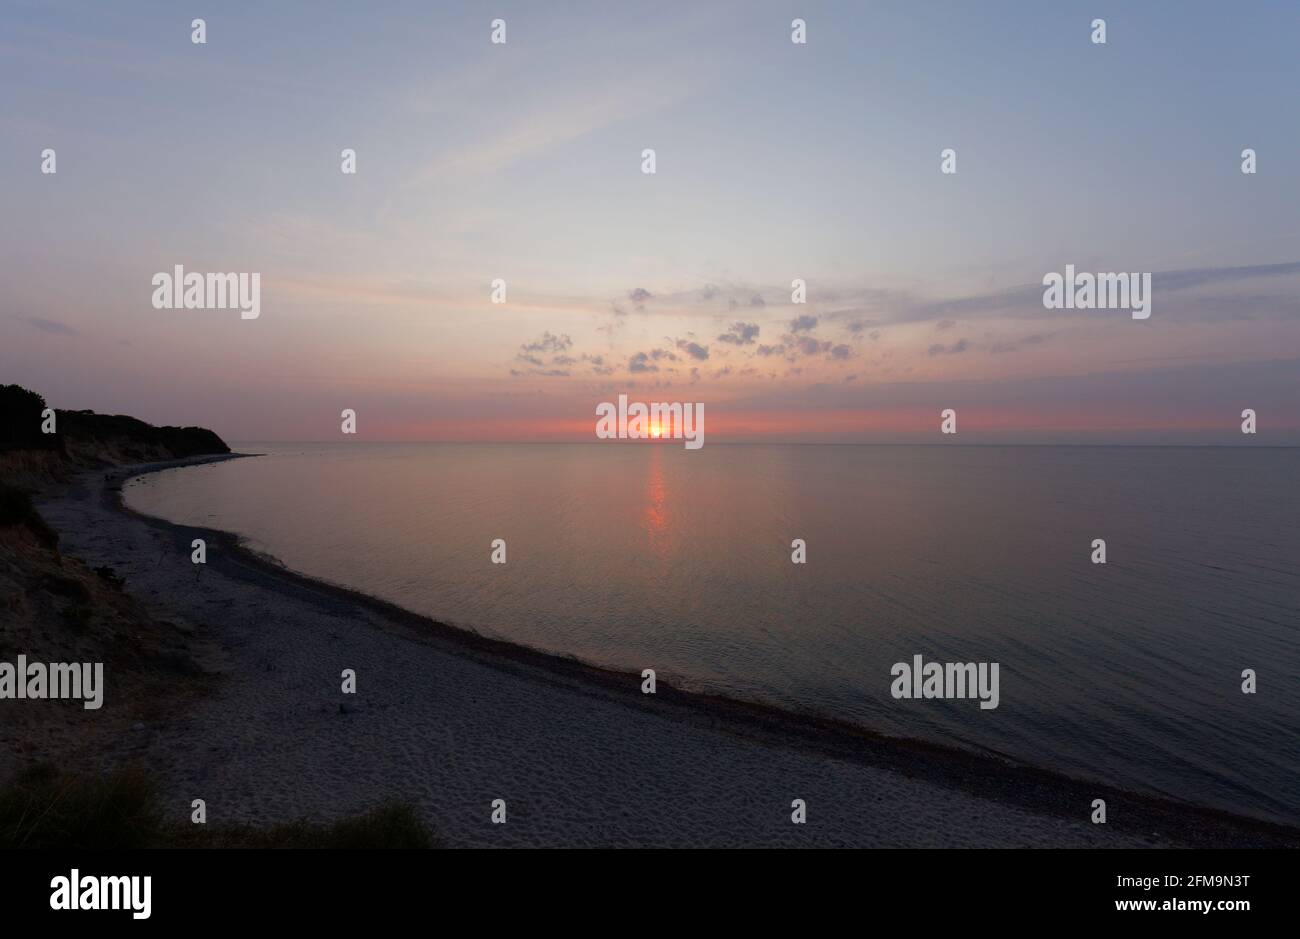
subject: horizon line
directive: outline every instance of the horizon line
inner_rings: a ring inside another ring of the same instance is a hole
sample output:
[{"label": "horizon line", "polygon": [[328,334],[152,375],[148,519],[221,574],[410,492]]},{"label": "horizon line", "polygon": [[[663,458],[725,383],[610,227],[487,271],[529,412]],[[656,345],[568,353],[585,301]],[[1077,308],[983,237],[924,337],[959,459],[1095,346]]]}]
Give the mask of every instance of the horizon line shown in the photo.
[{"label": "horizon line", "polygon": [[[784,440],[762,441],[723,440],[711,443],[712,446],[874,446],[897,447],[1046,447],[1188,449],[1300,449],[1300,444],[1249,443],[1241,444],[1213,443],[1127,443],[1123,442],[1101,443],[990,442],[964,443],[861,441],[796,441]],[[457,439],[417,440],[368,439],[364,440],[233,440],[230,445],[346,445],[367,444],[400,445],[586,445],[659,446],[680,449],[678,437],[659,440],[472,440]]]}]

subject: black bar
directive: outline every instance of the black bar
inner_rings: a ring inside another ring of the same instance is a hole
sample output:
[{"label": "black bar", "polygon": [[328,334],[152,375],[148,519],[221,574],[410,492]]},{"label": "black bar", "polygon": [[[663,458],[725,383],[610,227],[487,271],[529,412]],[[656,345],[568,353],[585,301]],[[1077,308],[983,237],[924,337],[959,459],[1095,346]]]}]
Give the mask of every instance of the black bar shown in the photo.
[{"label": "black bar", "polygon": [[[692,919],[691,909],[761,922],[776,910],[811,916],[842,908],[856,917],[907,917],[919,922],[1015,923],[1131,920],[1140,923],[1186,923],[1194,917],[1228,926],[1254,914],[1276,917],[1291,908],[1296,852],[1281,850],[948,850],[824,851],[817,859],[785,852],[601,852],[553,852],[423,851],[180,850],[145,852],[7,852],[3,857],[3,912],[6,922],[140,928],[371,924],[398,917],[467,916],[458,932],[521,916],[539,927],[552,920],[659,925]],[[150,916],[139,920],[128,910],[52,910],[52,879],[69,876],[74,868],[84,880],[95,875],[150,876]],[[1191,902],[1248,904],[1242,909],[1187,909]],[[1118,909],[1128,901],[1153,902],[1156,909]],[[450,929],[450,919],[428,920],[429,929]],[[1164,909],[1165,901],[1185,907]]]}]

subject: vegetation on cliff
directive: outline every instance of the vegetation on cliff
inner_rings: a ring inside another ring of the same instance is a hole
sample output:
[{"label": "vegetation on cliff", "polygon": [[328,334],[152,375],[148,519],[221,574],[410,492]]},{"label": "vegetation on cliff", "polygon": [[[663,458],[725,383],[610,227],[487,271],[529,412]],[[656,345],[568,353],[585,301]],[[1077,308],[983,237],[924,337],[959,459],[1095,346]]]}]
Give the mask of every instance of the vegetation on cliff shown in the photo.
[{"label": "vegetation on cliff", "polygon": [[0,387],[0,480],[10,475],[25,484],[69,471],[99,466],[181,459],[201,455],[230,453],[230,448],[214,431],[199,427],[154,426],[130,416],[98,414],[90,410],[50,410],[41,394],[12,384]]}]

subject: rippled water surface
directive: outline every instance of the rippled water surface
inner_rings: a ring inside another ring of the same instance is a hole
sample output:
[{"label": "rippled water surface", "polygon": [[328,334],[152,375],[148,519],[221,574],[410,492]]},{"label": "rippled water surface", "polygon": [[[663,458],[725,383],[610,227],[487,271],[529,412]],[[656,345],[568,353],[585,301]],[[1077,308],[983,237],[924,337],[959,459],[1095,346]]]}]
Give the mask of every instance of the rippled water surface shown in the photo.
[{"label": "rippled water surface", "polygon": [[[653,668],[668,682],[840,717],[891,733],[989,749],[1078,776],[1300,823],[1300,449],[1205,448],[761,446],[597,445],[350,444],[243,446],[267,455],[145,476],[126,487],[130,506],[174,521],[233,531],[293,568],[490,635],[623,669]],[[889,667],[918,653],[928,660],[1000,662],[1000,706],[982,711],[975,701],[894,700]],[[1258,694],[1240,692],[1244,668],[1258,671]],[[806,540],[808,563],[791,564],[791,541]],[[1107,542],[1108,564],[1091,564],[1092,541]],[[507,544],[507,564],[491,564],[491,542]]]}]

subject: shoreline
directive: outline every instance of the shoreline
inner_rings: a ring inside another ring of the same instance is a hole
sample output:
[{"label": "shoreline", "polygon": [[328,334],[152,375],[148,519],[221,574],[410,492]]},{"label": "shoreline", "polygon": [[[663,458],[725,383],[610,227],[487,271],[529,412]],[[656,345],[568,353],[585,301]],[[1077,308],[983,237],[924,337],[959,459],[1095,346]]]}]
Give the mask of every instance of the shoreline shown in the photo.
[{"label": "shoreline", "polygon": [[[888,737],[846,722],[725,697],[678,690],[661,681],[653,697],[640,693],[640,673],[609,670],[451,626],[349,588],[313,579],[246,549],[234,533],[175,524],[136,512],[124,505],[120,488],[127,480],[161,470],[243,458],[253,454],[224,455],[122,467],[87,475],[44,503],[99,509],[103,516],[146,529],[157,539],[172,545],[188,567],[189,540],[198,536],[208,540],[208,568],[185,579],[206,582],[223,577],[226,597],[255,597],[261,606],[287,606],[297,616],[323,610],[346,622],[362,619],[396,643],[405,664],[417,646],[431,659],[454,660],[499,676],[508,686],[584,714],[594,710],[633,734],[623,742],[636,750],[636,732],[652,720],[660,749],[693,751],[685,761],[687,771],[722,739],[740,748],[740,762],[792,762],[799,777],[829,772],[844,777],[839,808],[866,814],[865,839],[846,831],[813,834],[813,818],[828,809],[809,797],[809,825],[796,827],[789,821],[790,801],[801,793],[773,793],[765,824],[736,832],[724,823],[696,841],[726,845],[815,843],[825,845],[928,846],[1058,845],[1137,847],[1153,845],[1219,847],[1300,845],[1300,829],[1073,778],[995,756],[909,738]],[[587,830],[574,841],[555,830],[553,839],[528,837],[521,844],[672,844],[672,838],[604,839]],[[903,805],[881,806],[882,794],[854,798],[855,775],[886,783]],[[896,816],[917,801],[928,804],[921,814],[945,827],[910,840],[914,819]],[[674,806],[640,796],[633,785],[627,813],[661,815]],[[295,650],[306,660],[338,637],[310,630],[305,635],[317,648]],[[1091,800],[1106,799],[1109,822],[1103,826],[1088,822]],[[467,840],[452,836],[450,843],[497,843],[484,811],[481,833]],[[526,746],[518,759],[551,757]],[[174,590],[179,574],[152,578]],[[418,680],[432,685],[440,675],[435,667]],[[570,745],[566,728],[551,731]],[[981,818],[980,825],[959,818],[963,813]],[[338,681],[324,674],[322,691]],[[588,787],[599,791],[602,781],[591,777]],[[360,688],[371,677],[358,668]],[[55,524],[67,539],[75,536],[62,524]],[[1029,818],[1041,832],[1023,831]],[[662,829],[664,818],[655,818],[650,830]],[[702,788],[682,779],[685,792]],[[377,705],[390,712],[395,702]]]}]

